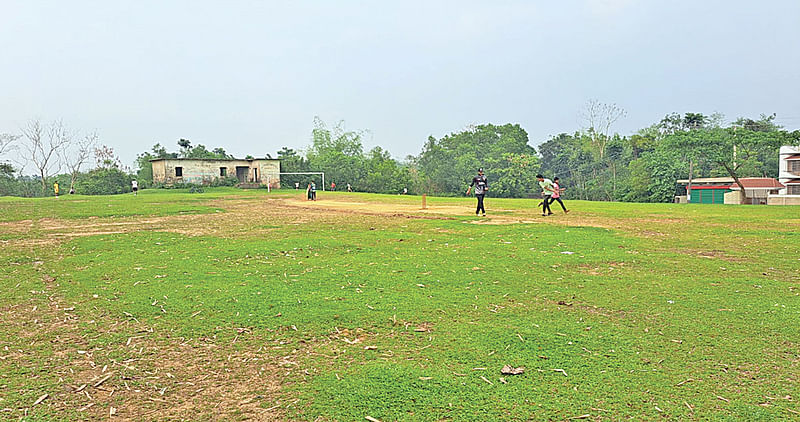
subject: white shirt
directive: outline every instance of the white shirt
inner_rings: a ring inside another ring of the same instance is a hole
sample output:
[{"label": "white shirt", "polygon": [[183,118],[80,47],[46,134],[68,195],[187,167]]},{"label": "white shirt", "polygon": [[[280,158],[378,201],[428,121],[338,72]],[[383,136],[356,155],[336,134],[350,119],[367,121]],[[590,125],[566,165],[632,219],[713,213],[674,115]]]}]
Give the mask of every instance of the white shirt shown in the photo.
[{"label": "white shirt", "polygon": [[132,183],[132,188],[138,188],[138,182],[135,180],[133,180]]}]

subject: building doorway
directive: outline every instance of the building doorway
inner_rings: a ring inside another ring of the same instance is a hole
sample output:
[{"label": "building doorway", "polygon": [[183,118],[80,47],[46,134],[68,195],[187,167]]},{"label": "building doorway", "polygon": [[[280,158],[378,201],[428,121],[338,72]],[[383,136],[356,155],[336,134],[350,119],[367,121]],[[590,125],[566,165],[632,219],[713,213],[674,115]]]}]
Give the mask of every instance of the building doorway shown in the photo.
[{"label": "building doorway", "polygon": [[236,169],[236,176],[240,183],[246,183],[249,171],[249,167],[245,166],[237,166]]}]

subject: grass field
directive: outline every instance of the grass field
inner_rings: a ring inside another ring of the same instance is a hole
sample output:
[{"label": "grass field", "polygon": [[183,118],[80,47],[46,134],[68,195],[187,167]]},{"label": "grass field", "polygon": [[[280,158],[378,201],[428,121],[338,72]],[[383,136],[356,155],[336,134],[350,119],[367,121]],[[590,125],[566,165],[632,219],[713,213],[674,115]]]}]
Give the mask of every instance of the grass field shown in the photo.
[{"label": "grass field", "polygon": [[[800,418],[800,211],[793,207],[601,203],[567,201],[573,212],[541,218],[534,200],[487,199],[488,219],[474,217],[471,198],[428,198],[429,210],[420,210],[420,197],[319,192],[320,201],[308,203],[295,193],[212,189],[203,194],[149,190],[138,195],[0,200],[0,417],[12,420],[221,420],[402,421],[691,419],[702,420],[779,420]],[[504,364],[526,369],[519,375],[501,375]]]}]

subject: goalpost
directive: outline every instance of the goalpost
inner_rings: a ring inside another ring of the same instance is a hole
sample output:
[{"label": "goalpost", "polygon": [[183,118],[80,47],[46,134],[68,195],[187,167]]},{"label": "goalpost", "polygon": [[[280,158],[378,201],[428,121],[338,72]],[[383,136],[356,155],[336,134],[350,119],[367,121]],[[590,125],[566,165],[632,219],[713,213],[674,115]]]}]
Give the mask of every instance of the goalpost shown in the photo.
[{"label": "goalpost", "polygon": [[[325,173],[323,172],[280,172],[279,175],[321,175],[322,184],[321,185],[322,189],[320,190],[325,191]],[[268,192],[270,192],[270,188],[269,177],[268,179],[268,184],[267,182]]]}]

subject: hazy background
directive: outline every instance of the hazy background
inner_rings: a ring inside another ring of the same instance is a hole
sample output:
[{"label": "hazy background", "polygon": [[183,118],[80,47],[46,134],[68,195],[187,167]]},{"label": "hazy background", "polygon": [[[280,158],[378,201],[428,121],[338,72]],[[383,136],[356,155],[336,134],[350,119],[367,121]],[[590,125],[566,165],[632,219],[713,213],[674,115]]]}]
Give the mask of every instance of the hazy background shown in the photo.
[{"label": "hazy background", "polygon": [[343,118],[348,129],[370,129],[365,146],[382,145],[396,157],[418,153],[429,134],[438,137],[474,123],[521,123],[535,145],[555,134],[580,129],[579,111],[589,98],[621,105],[629,114],[613,128],[624,135],[660,120],[667,112],[723,112],[728,119],[774,112],[789,130],[800,127],[800,1],[635,1],[619,0],[525,1],[334,1],[0,1],[0,132],[17,132],[30,118],[61,119],[73,129],[100,131],[101,142],[114,148],[126,164],[132,165],[135,155],[159,142],[176,151],[178,137],[226,150],[236,156],[274,154],[281,146],[307,147],[315,114],[330,124]]}]

